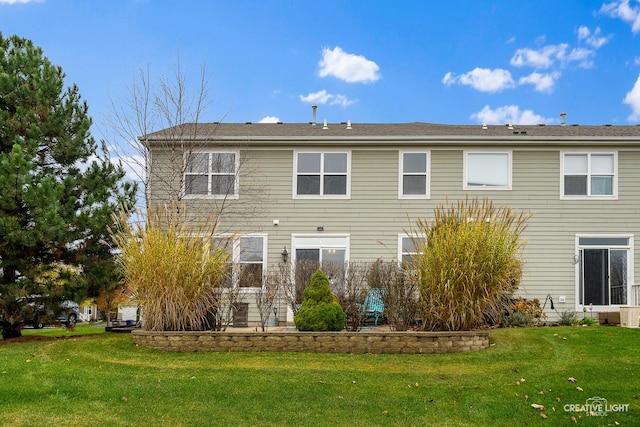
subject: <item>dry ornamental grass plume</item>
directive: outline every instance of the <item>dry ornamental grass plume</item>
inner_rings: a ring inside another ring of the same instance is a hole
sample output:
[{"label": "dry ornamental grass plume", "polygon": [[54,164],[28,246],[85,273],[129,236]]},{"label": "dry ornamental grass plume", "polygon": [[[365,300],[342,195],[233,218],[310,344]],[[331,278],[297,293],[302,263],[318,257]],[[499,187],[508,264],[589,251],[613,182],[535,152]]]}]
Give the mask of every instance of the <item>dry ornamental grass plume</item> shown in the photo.
[{"label": "dry ornamental grass plume", "polygon": [[423,328],[427,330],[471,330],[487,322],[497,321],[508,306],[520,282],[522,271],[521,253],[525,243],[520,238],[529,216],[506,207],[496,207],[490,200],[466,199],[455,204],[437,206],[434,211],[434,218],[431,222],[421,219],[417,220],[416,230],[412,230],[413,236],[426,236],[426,242],[416,239],[414,243],[419,250],[413,261],[417,271],[423,306]]},{"label": "dry ornamental grass plume", "polygon": [[215,223],[208,221],[196,227],[190,227],[188,221],[176,218],[175,209],[168,208],[157,212],[148,212],[146,223],[131,224],[124,213],[116,218],[116,226],[112,232],[119,251],[119,264],[129,290],[140,303],[144,319],[143,325],[146,330],[180,331],[208,329],[212,327],[210,320],[222,302],[219,291],[221,281],[227,276],[228,251],[224,248],[213,245],[216,228]]}]

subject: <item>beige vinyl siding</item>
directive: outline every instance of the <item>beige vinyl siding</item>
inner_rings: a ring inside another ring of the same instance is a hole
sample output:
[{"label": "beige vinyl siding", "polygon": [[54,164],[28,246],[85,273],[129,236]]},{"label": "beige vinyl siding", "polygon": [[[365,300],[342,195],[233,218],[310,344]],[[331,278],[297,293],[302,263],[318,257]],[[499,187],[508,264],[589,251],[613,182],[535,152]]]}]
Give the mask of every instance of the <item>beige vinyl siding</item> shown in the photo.
[{"label": "beige vinyl siding", "polygon": [[[293,199],[294,161],[294,144],[289,148],[251,148],[243,151],[241,169],[239,200],[227,200],[221,229],[241,233],[263,232],[268,234],[267,264],[274,265],[281,261],[281,253],[284,245],[292,255],[292,235],[343,235],[349,237],[348,258],[353,261],[370,261],[377,258],[394,259],[398,256],[398,235],[409,230],[417,217],[432,218],[434,206],[470,197],[489,198],[497,205],[505,205],[532,215],[524,236],[528,241],[524,254],[524,274],[519,294],[527,297],[544,299],[547,294],[552,294],[558,311],[575,310],[575,234],[639,233],[640,224],[640,151],[618,150],[618,200],[560,200],[560,147],[493,147],[487,142],[481,148],[494,151],[512,151],[512,190],[463,190],[463,154],[465,149],[476,149],[476,146],[401,145],[394,146],[390,141],[387,147],[350,147],[344,144],[344,151],[351,150],[351,199]],[[398,199],[399,150],[430,150],[430,199]],[[220,206],[217,202],[206,200],[188,200],[191,209],[204,215]],[[323,151],[322,146],[300,144],[306,149]],[[255,321],[257,314],[251,302],[250,321]],[[640,283],[639,269],[635,269],[635,283]],[[560,305],[557,296],[567,297],[566,303]],[[586,152],[612,147],[589,147]],[[161,163],[154,152],[154,167]],[[339,151],[341,146],[331,145],[331,151]],[[640,259],[639,249],[635,249],[634,258]],[[279,220],[279,226],[273,225],[273,220]],[[316,231],[320,225],[325,231]]]}]

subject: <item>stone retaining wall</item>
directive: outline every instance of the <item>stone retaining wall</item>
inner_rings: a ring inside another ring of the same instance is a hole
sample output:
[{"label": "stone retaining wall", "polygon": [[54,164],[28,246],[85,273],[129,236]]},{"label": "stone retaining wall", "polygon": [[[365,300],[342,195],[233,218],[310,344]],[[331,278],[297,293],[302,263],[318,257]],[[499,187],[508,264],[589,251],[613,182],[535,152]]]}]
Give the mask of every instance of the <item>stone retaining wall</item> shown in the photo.
[{"label": "stone retaining wall", "polygon": [[194,332],[172,332],[133,330],[132,335],[135,344],[155,349],[179,352],[229,352],[234,351],[269,352],[311,352],[334,353],[385,353],[390,354],[449,353],[479,350],[489,347],[489,331],[451,332],[271,332],[266,333],[252,332],[216,332],[212,331]]}]

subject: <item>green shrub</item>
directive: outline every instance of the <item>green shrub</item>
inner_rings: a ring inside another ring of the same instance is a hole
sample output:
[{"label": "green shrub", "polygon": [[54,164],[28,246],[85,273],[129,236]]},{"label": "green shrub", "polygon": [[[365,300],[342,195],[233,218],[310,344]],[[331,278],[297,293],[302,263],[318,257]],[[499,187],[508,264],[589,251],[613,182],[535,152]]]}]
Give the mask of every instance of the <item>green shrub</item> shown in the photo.
[{"label": "green shrub", "polygon": [[564,326],[570,326],[576,323],[577,323],[577,317],[574,311],[565,311],[560,314],[559,322],[558,320],[559,325]]},{"label": "green shrub", "polygon": [[528,314],[519,311],[515,311],[507,315],[503,316],[502,325],[505,327],[524,327],[532,325],[532,315]]},{"label": "green shrub", "polygon": [[339,331],[343,329],[345,325],[345,315],[342,308],[338,303],[336,296],[332,294],[328,277],[320,270],[318,270],[312,275],[310,284],[304,291],[304,296],[302,305],[295,315],[294,322],[297,329],[301,331]]},{"label": "green shrub", "polygon": [[433,222],[419,219],[412,235],[426,236],[426,243],[413,242],[419,253],[413,258],[413,264],[417,271],[422,300],[423,328],[427,330],[470,330],[480,326],[487,321],[497,323],[509,305],[521,279],[522,269],[521,253],[524,243],[520,241],[520,235],[526,227],[528,216],[505,207],[495,207],[491,201],[464,200],[449,206],[442,205],[435,208]]},{"label": "green shrub", "polygon": [[530,299],[525,299],[521,297],[514,301],[513,306],[506,315],[502,316],[502,324],[507,327],[518,326],[523,327],[535,325],[539,324],[542,320],[546,319],[546,315],[542,309],[538,298]]},{"label": "green shrub", "polygon": [[584,318],[579,320],[577,323],[582,326],[592,326],[597,324],[598,322],[594,319],[590,317],[584,317]]}]

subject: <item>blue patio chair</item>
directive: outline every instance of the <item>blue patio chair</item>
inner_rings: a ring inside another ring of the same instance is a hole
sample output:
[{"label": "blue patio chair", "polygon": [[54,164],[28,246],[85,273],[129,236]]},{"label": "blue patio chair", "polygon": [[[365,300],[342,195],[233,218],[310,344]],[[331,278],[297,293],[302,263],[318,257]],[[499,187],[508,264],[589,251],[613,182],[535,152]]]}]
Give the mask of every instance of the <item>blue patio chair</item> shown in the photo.
[{"label": "blue patio chair", "polygon": [[378,326],[378,320],[383,317],[384,313],[383,290],[378,288],[372,288],[366,298],[363,305],[365,318],[374,318],[374,325]]}]

